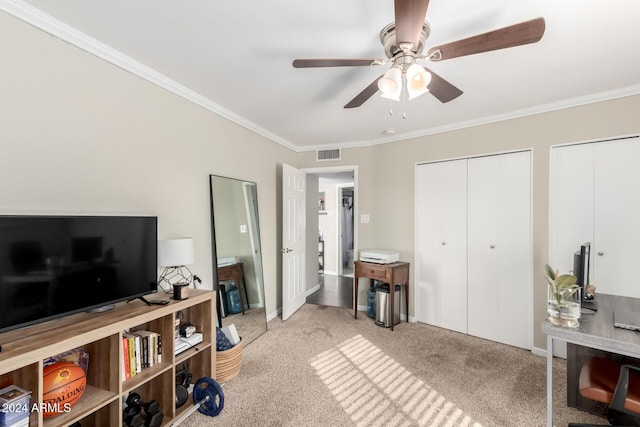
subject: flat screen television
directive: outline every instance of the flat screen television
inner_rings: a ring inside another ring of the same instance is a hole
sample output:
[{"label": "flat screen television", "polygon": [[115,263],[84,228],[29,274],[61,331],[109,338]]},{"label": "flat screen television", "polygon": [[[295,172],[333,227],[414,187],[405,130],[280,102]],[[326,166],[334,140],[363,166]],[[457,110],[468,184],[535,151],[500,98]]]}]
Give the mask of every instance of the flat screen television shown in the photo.
[{"label": "flat screen television", "polygon": [[78,312],[108,309],[118,302],[137,298],[157,291],[157,217],[147,216],[14,216],[0,215],[0,332],[35,324]]}]

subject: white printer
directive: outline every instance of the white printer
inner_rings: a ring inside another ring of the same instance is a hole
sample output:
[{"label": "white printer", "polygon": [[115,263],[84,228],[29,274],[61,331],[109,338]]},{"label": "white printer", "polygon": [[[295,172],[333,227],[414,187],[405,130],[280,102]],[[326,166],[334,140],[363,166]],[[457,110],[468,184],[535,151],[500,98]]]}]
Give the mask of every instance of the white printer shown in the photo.
[{"label": "white printer", "polygon": [[386,250],[372,249],[360,251],[360,261],[370,262],[382,264],[387,264],[399,261],[399,252],[390,251]]},{"label": "white printer", "polygon": [[217,267],[223,267],[236,264],[240,262],[240,258],[236,256],[231,256],[229,257],[218,258],[217,261]]}]

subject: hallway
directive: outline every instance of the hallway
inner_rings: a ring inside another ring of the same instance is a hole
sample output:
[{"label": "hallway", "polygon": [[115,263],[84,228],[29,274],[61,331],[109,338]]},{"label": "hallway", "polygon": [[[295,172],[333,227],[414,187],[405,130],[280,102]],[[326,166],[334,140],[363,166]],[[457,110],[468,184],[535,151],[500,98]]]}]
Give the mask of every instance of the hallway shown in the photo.
[{"label": "hallway", "polygon": [[308,296],[306,302],[310,304],[321,305],[335,307],[340,307],[353,308],[353,278],[350,277],[320,274],[319,277],[320,289]]}]

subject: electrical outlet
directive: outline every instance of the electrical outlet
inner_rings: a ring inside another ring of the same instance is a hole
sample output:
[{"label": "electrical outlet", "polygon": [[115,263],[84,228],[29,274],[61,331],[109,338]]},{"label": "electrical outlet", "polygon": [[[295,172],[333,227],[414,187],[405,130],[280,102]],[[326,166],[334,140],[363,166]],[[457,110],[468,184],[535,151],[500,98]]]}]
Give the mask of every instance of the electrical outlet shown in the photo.
[{"label": "electrical outlet", "polygon": [[247,225],[244,225],[244,224],[240,226],[240,232],[243,233],[247,233]]}]

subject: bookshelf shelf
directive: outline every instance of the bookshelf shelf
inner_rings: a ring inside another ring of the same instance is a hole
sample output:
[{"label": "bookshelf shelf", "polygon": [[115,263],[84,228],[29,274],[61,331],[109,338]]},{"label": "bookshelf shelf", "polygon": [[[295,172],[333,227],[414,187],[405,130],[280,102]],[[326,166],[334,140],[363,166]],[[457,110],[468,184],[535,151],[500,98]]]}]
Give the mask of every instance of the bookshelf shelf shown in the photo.
[{"label": "bookshelf shelf", "polygon": [[[117,304],[113,310],[101,313],[80,313],[44,323],[15,330],[0,334],[0,389],[12,384],[31,391],[31,406],[43,403],[43,385],[42,380],[43,360],[81,346],[89,355],[87,375],[87,386],[81,398],[68,412],[44,419],[41,412],[35,410],[30,413],[29,426],[55,427],[64,426],[79,421],[84,425],[99,425],[122,426],[123,403],[130,392],[137,392],[146,400],[157,400],[164,415],[163,426],[181,414],[184,408],[175,409],[175,374],[184,364],[188,364],[194,382],[201,377],[215,378],[215,349],[212,345],[215,338],[215,291],[189,289],[189,299],[178,301],[170,300],[170,304],[148,306],[139,300]],[[125,331],[135,332],[141,330],[150,330],[162,336],[162,361],[123,381],[123,354],[122,337]],[[193,324],[203,335],[203,341],[194,349],[189,349],[178,356],[174,355],[174,337],[176,320]],[[155,299],[170,298],[166,295],[158,294]]]}]

